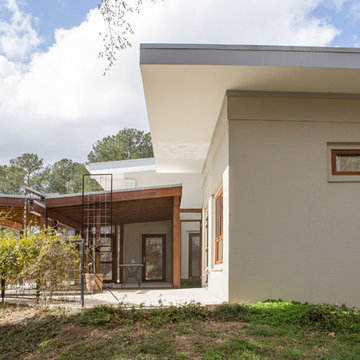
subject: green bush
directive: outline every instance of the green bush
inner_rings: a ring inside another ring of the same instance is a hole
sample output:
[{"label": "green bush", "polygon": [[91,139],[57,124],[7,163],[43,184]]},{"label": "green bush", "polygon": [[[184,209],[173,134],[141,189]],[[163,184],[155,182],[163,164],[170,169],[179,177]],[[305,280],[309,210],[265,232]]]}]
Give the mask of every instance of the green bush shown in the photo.
[{"label": "green bush", "polygon": [[174,306],[148,309],[127,308],[122,305],[118,307],[104,306],[99,306],[72,316],[66,321],[95,324],[102,324],[113,321],[123,324],[131,324],[139,322],[158,328],[164,325],[184,321],[200,321],[204,320],[223,321],[239,321],[256,324],[267,325],[274,327],[303,327],[313,330],[346,333],[360,333],[360,314],[358,310],[323,304],[318,305],[295,302],[286,302],[279,300],[272,300],[251,304],[223,304],[215,307],[211,310],[198,304],[192,303],[178,307]]},{"label": "green bush", "polygon": [[14,232],[4,232],[0,233],[0,279],[6,283],[13,283],[19,280],[36,282],[45,300],[52,296],[52,292],[66,281],[69,275],[79,267],[79,254],[76,249],[76,245],[63,236],[60,236],[50,231],[33,232],[28,230],[25,235],[20,236]]}]

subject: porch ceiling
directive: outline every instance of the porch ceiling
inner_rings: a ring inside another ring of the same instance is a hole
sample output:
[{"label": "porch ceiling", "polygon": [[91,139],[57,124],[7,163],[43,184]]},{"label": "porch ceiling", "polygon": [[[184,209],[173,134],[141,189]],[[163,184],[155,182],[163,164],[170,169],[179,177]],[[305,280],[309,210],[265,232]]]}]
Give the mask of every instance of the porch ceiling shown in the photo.
[{"label": "porch ceiling", "polygon": [[[112,195],[112,224],[122,224],[154,221],[171,220],[173,216],[173,206],[175,197],[181,198],[182,190],[181,185],[157,187],[129,190],[114,191]],[[33,211],[27,213],[27,224],[40,225],[40,216],[45,216],[45,206],[47,217],[56,220],[60,223],[76,230],[81,230],[82,218],[82,194],[75,194],[73,195],[54,196],[46,199],[45,204],[41,204],[35,201]],[[9,215],[7,222],[3,221],[3,225],[20,231],[24,222],[24,205],[25,197],[21,196],[14,196],[0,195],[0,210]]]},{"label": "porch ceiling", "polygon": [[[132,200],[117,202],[113,202],[112,207],[112,224],[123,224],[141,222],[155,221],[168,220],[172,219],[173,203],[173,197],[164,197],[166,198],[161,198],[138,200]],[[77,223],[81,228],[82,218],[82,208],[81,204],[76,206],[62,207],[56,208],[56,212],[49,210],[49,216],[57,217],[60,214],[64,220],[65,217]]]}]

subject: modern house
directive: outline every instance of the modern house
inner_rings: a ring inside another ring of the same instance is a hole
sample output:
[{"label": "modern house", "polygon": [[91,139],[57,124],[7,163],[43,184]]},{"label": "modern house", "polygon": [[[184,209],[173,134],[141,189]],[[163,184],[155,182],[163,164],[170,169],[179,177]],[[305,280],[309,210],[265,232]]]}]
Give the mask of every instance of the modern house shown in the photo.
[{"label": "modern house", "polygon": [[[155,159],[147,159],[91,164],[88,168],[105,191],[97,193],[99,197],[110,192],[109,185],[101,178],[102,174],[112,174],[112,238],[96,254],[97,271],[103,272],[108,282],[123,281],[120,267],[127,263],[140,263],[146,266],[151,257],[158,272],[143,271],[143,281],[178,287],[183,279],[200,277],[202,286],[225,301],[256,301],[271,298],[302,301],[360,305],[360,211],[360,49],[339,48],[143,44],[140,50],[141,70]],[[95,214],[101,206],[87,194],[86,201],[77,194],[68,196],[55,196],[45,199],[43,204],[36,202],[29,216],[41,223],[54,219],[74,229],[85,228],[81,210],[88,205]],[[22,226],[24,198],[0,196],[0,208],[16,207],[16,216],[8,226]],[[102,238],[101,216],[82,234]]]},{"label": "modern house", "polygon": [[303,301],[360,305],[360,270],[359,266],[360,246],[360,49],[329,48],[145,44],[141,46],[141,68],[157,173],[201,174],[202,227],[202,284],[225,301],[255,301],[270,298],[279,298]]}]

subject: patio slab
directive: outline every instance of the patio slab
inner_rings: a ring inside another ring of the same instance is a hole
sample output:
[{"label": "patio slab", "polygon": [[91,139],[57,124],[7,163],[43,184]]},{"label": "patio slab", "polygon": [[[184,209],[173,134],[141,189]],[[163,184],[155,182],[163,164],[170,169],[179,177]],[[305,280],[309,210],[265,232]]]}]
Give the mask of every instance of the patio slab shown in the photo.
[{"label": "patio slab", "polygon": [[139,289],[129,290],[125,289],[121,290],[105,290],[101,293],[91,294],[85,296],[85,307],[88,308],[98,305],[117,305],[122,304],[126,306],[133,306],[137,307],[142,306],[147,307],[168,306],[172,305],[179,306],[192,302],[199,303],[202,305],[214,305],[223,303],[224,301],[211,293],[205,288],[161,289],[149,289],[141,288]]}]

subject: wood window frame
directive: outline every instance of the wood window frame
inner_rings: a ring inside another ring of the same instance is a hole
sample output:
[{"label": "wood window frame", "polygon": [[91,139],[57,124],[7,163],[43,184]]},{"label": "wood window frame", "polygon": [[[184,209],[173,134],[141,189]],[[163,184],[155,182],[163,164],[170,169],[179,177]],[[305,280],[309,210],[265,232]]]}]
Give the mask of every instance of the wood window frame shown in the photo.
[{"label": "wood window frame", "polygon": [[360,155],[360,149],[332,149],[331,152],[331,165],[332,175],[360,175],[360,171],[337,171],[336,164],[336,159],[337,155]]},{"label": "wood window frame", "polygon": [[215,263],[216,265],[224,263],[223,262],[223,258],[219,259],[219,243],[223,241],[223,188],[221,187],[215,198]]}]

